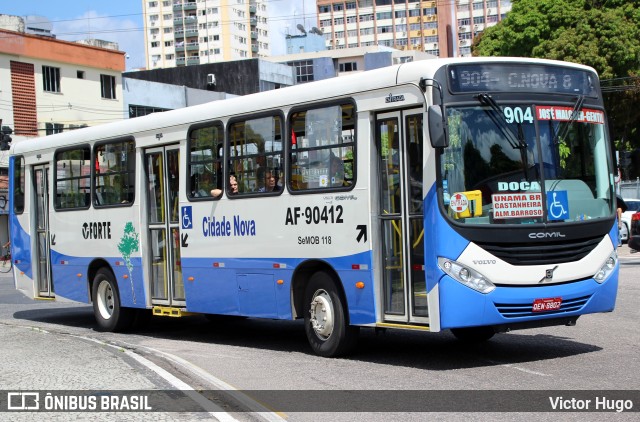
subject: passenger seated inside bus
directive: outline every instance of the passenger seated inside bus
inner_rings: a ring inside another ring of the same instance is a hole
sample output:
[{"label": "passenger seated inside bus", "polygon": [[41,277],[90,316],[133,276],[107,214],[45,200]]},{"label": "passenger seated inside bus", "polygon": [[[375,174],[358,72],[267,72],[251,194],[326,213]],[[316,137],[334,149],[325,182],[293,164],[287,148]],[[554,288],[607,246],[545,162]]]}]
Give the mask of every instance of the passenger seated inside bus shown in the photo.
[{"label": "passenger seated inside bus", "polygon": [[239,193],[238,184],[237,178],[236,178],[235,174],[230,174],[229,179],[229,195],[235,195]]},{"label": "passenger seated inside bus", "polygon": [[280,191],[280,186],[278,185],[277,176],[276,172],[272,171],[266,171],[265,174],[265,186],[258,191],[263,192],[276,192]]}]

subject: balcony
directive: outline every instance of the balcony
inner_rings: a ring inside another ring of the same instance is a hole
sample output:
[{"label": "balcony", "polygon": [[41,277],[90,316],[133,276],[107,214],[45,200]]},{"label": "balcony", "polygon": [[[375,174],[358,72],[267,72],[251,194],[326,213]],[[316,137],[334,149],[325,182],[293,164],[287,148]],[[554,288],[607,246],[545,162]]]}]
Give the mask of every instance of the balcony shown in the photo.
[{"label": "balcony", "polygon": [[257,11],[257,6],[255,5],[251,5],[250,4],[249,9],[250,14],[255,14]]},{"label": "balcony", "polygon": [[190,26],[184,28],[185,36],[188,37],[197,37],[198,35],[198,30],[197,26]]},{"label": "balcony", "polygon": [[198,65],[200,64],[200,60],[199,56],[191,56],[187,58],[187,65]]},{"label": "balcony", "polygon": [[258,44],[251,44],[251,52],[253,53],[257,53],[259,49]]},{"label": "balcony", "polygon": [[185,57],[177,57],[176,60],[176,65],[179,66],[184,66],[185,64]]},{"label": "balcony", "polygon": [[176,1],[173,5],[173,11],[176,12],[184,10],[186,11],[189,10],[196,10],[197,6],[195,2],[189,2],[185,1],[185,2]]},{"label": "balcony", "polygon": [[258,37],[258,33],[255,31],[251,31],[250,35],[252,40],[256,40]]},{"label": "balcony", "polygon": [[187,52],[188,51],[198,51],[199,49],[199,45],[198,41],[193,41],[185,44]]}]

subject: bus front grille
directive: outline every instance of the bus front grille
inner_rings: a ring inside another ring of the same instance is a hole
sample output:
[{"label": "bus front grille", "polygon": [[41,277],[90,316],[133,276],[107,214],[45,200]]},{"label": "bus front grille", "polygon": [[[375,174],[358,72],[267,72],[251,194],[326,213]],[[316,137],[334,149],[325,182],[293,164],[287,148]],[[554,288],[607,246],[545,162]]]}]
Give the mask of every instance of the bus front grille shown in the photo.
[{"label": "bus front grille", "polygon": [[514,304],[506,304],[494,303],[494,305],[500,314],[505,318],[512,318],[538,316],[556,314],[578,311],[583,308],[590,298],[591,295],[569,299],[563,299],[559,310],[540,312],[533,312],[533,302]]},{"label": "bus front grille", "polygon": [[567,241],[540,243],[523,243],[501,244],[485,242],[477,242],[478,246],[497,257],[512,265],[543,265],[556,264],[577,261],[589,254],[602,240],[602,236]]}]

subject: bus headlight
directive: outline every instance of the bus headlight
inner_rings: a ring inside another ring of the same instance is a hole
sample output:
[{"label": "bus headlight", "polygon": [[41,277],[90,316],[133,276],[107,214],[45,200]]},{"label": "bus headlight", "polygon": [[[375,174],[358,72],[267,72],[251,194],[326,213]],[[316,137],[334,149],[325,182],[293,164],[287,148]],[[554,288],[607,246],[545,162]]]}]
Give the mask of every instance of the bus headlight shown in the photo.
[{"label": "bus headlight", "polygon": [[438,257],[438,266],[447,274],[460,283],[472,289],[484,294],[489,293],[495,289],[495,285],[485,278],[482,274],[455,261],[442,257]]},{"label": "bus headlight", "polygon": [[608,277],[615,267],[616,263],[618,259],[617,255],[617,251],[614,251],[605,261],[601,268],[598,270],[594,276],[595,282],[602,283]]}]

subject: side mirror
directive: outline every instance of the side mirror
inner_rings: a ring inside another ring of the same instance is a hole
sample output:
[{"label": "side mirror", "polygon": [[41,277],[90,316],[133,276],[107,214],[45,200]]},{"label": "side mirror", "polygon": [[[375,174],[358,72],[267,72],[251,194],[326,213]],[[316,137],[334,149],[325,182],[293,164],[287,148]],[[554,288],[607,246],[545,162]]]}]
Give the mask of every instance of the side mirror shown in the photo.
[{"label": "side mirror", "polygon": [[449,143],[448,138],[448,129],[443,116],[441,105],[431,105],[428,110],[428,119],[430,140],[433,148],[443,148],[448,147]]}]

